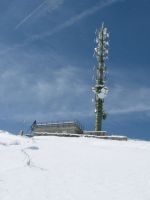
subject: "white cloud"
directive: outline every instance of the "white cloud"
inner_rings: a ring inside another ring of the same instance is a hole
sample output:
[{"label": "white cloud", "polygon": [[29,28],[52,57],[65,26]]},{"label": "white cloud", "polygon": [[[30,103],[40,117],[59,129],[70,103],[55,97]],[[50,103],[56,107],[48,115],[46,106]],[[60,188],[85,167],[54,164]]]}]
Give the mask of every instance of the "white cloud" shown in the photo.
[{"label": "white cloud", "polygon": [[47,0],[45,1],[44,1],[33,10],[26,16],[16,25],[15,29],[17,29],[29,20],[35,15],[42,9],[44,13],[46,11],[50,12],[56,9],[62,4],[64,0]]},{"label": "white cloud", "polygon": [[36,35],[32,36],[32,40],[35,40],[50,36],[68,27],[89,16],[92,15],[100,10],[113,4],[114,3],[121,1],[123,0],[105,0],[89,9],[85,10],[79,14],[76,15],[72,17],[63,23],[57,26],[53,29],[52,30],[39,35]]},{"label": "white cloud", "polygon": [[130,114],[134,112],[149,112],[150,110],[150,88],[148,87],[137,86],[136,88],[131,86],[122,85],[118,85],[113,88],[111,88],[111,92],[106,102],[107,102],[107,109],[108,113],[113,114]]},{"label": "white cloud", "polygon": [[[124,0],[104,0],[106,1],[102,1],[98,4],[89,9],[85,10],[79,14],[76,15],[72,17],[66,21],[57,26],[51,30],[40,34],[33,35],[29,37],[21,43],[13,45],[13,46],[7,48],[0,51],[0,55],[3,55],[15,49],[22,47],[31,43],[37,40],[54,35],[55,33],[59,32],[64,29],[69,27],[81,20],[91,15],[92,15],[100,10],[113,4],[114,3],[121,2]],[[53,9],[56,9],[58,5],[62,4],[64,0],[51,0],[49,6],[49,7]],[[32,15],[32,13],[31,13],[18,23],[17,28],[28,20],[34,14],[34,10]],[[40,5],[39,8],[40,10]],[[38,11],[38,8],[37,9]],[[36,12],[36,9],[35,10]]]},{"label": "white cloud", "polygon": [[[43,120],[49,119],[49,120],[68,117],[69,118],[75,118],[79,116],[85,116],[85,113],[89,113],[90,107],[88,101],[90,101],[89,96],[90,90],[90,86],[88,86],[84,78],[82,78],[83,74],[83,69],[77,68],[73,66],[66,66],[65,62],[61,62],[58,57],[53,51],[43,55],[36,53],[25,53],[17,51],[15,54],[17,56],[11,55],[8,57],[3,57],[0,62],[0,67],[1,71],[0,76],[0,100],[1,110],[0,119],[9,119],[13,118],[15,120],[32,120],[36,119]],[[49,57],[49,53],[54,59],[54,57],[62,63],[58,69],[58,63],[51,63],[51,57]]]}]

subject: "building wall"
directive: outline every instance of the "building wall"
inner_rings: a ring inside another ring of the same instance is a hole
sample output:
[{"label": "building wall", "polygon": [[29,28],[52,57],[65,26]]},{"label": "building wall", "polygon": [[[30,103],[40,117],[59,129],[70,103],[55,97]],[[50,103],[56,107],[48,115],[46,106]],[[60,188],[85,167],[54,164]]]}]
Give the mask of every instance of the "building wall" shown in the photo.
[{"label": "building wall", "polygon": [[83,132],[83,131],[77,124],[73,123],[63,124],[56,123],[54,124],[49,124],[41,125],[35,124],[32,128],[32,132],[35,133],[33,132],[40,133],[65,133],[78,134],[82,134]]}]

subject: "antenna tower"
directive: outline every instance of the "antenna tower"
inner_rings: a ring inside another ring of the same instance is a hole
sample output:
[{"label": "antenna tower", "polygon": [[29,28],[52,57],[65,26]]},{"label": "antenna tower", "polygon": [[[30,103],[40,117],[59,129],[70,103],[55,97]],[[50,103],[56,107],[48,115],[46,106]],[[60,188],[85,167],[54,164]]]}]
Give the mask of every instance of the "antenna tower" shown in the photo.
[{"label": "antenna tower", "polygon": [[106,74],[106,70],[105,61],[108,57],[108,44],[109,46],[108,40],[109,36],[106,26],[105,28],[103,23],[100,29],[96,31],[96,47],[94,50],[95,55],[98,63],[96,69],[96,83],[94,87],[92,87],[92,91],[94,92],[95,96],[95,112],[96,116],[95,123],[95,131],[102,131],[102,121],[106,119],[106,114],[103,109],[104,99],[107,95],[108,93],[108,89],[105,85]]}]

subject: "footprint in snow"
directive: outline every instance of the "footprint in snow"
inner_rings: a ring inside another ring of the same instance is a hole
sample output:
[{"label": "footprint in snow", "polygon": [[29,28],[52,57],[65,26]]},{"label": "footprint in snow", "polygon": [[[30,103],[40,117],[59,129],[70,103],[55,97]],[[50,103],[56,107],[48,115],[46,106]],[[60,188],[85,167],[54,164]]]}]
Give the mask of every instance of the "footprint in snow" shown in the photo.
[{"label": "footprint in snow", "polygon": [[27,147],[26,149],[37,150],[40,148],[36,146],[29,146],[31,147]]}]

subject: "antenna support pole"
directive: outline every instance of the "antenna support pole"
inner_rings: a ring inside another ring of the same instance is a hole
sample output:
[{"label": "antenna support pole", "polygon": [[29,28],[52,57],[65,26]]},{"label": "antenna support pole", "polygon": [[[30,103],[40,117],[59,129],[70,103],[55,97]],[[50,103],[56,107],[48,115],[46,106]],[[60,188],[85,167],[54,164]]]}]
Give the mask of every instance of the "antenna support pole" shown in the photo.
[{"label": "antenna support pole", "polygon": [[96,58],[98,62],[96,70],[96,83],[94,87],[92,89],[95,95],[95,112],[96,116],[95,123],[95,131],[101,131],[102,129],[102,121],[106,118],[106,114],[103,109],[104,99],[107,95],[108,93],[108,89],[105,85],[106,70],[105,61],[108,57],[108,39],[109,35],[107,32],[107,28],[106,28],[103,23],[99,31],[97,31],[96,36],[96,48],[94,49],[95,51]]}]

